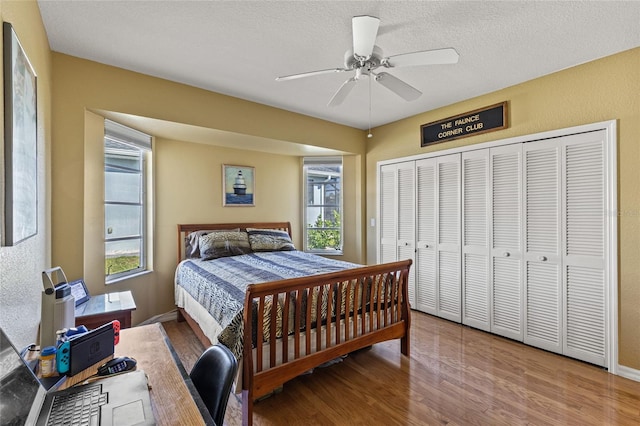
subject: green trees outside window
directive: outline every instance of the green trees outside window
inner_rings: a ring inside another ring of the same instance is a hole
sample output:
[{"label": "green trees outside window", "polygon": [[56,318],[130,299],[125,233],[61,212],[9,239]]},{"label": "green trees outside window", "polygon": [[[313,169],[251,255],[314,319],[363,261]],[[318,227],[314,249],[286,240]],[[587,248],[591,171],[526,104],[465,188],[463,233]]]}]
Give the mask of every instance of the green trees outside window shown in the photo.
[{"label": "green trees outside window", "polygon": [[341,222],[339,213],[335,211],[333,219],[327,219],[323,220],[320,215],[312,226],[308,228],[307,232],[308,240],[308,248],[312,250],[326,250],[330,249],[337,250],[341,250]]}]

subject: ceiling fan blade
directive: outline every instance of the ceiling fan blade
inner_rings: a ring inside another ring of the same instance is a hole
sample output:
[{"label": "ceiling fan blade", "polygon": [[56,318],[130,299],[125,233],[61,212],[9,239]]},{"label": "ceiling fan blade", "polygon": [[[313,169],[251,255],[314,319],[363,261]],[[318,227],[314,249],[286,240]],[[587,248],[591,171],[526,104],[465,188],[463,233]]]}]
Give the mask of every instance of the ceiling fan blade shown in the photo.
[{"label": "ceiling fan blade", "polygon": [[327,105],[330,107],[340,105],[348,95],[355,85],[357,81],[356,77],[352,77],[344,82],[342,85],[334,95]]},{"label": "ceiling fan blade", "polygon": [[403,81],[392,75],[385,72],[381,72],[375,76],[377,82],[395,93],[407,101],[412,101],[420,97],[422,93],[418,90]]},{"label": "ceiling fan blade", "polygon": [[377,34],[380,21],[379,18],[371,16],[356,16],[352,18],[353,48],[353,52],[356,57],[360,59],[369,59],[372,54]]},{"label": "ceiling fan blade", "polygon": [[313,71],[309,72],[295,74],[283,76],[280,76],[275,79],[277,81],[284,81],[313,76],[324,74],[342,72],[350,70],[343,68],[332,68],[334,69],[329,69]]},{"label": "ceiling fan blade", "polygon": [[384,66],[389,67],[402,67],[427,65],[450,64],[458,63],[459,55],[455,49],[451,48],[445,48],[443,49],[438,49],[401,54],[388,57],[382,60]]}]

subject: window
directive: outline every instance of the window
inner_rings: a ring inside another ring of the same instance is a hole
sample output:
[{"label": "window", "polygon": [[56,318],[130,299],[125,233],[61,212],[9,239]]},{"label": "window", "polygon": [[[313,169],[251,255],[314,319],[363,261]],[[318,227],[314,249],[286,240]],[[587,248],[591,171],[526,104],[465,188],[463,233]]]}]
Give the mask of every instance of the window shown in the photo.
[{"label": "window", "polygon": [[305,219],[304,236],[304,250],[309,252],[325,254],[342,254],[342,157],[308,157],[303,159],[304,191],[304,215]]},{"label": "window", "polygon": [[151,137],[147,135],[113,122],[105,120],[104,152],[105,166],[104,210],[105,222],[105,274],[107,283],[147,270],[146,248],[147,234],[147,190],[146,165],[151,153]]}]

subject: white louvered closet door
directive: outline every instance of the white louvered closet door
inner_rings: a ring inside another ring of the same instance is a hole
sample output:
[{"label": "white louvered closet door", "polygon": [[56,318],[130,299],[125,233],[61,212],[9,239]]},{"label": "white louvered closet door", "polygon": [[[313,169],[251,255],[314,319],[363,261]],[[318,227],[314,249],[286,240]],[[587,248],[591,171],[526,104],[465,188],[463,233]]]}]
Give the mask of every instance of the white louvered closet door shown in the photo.
[{"label": "white louvered closet door", "polygon": [[517,340],[522,341],[523,337],[522,236],[522,144],[515,144],[490,149],[490,195],[491,209],[490,232],[491,259],[490,266],[491,286],[490,290],[491,304],[491,332]]},{"label": "white louvered closet door", "polygon": [[436,208],[437,204],[436,195],[436,158],[428,158],[416,161],[416,249],[415,253],[416,259],[414,266],[416,277],[416,309],[433,315],[437,315],[438,304],[437,299],[436,262]]},{"label": "white louvered closet door", "polygon": [[436,177],[437,179],[436,192],[437,207],[436,214],[437,233],[436,264],[437,300],[438,306],[437,315],[450,320],[458,322],[462,321],[461,296],[461,279],[460,262],[461,252],[460,248],[461,242],[461,197],[460,193],[461,189],[460,154],[437,157]]},{"label": "white louvered closet door", "polygon": [[563,249],[563,287],[565,299],[564,320],[564,339],[563,354],[606,367],[606,296],[608,287],[606,280],[606,242],[608,238],[605,219],[607,214],[605,201],[607,197],[605,149],[606,135],[604,131],[599,131],[563,137],[563,170],[562,225],[564,230]]},{"label": "white louvered closet door", "polygon": [[380,166],[379,172],[379,262],[413,258],[411,282],[415,284],[415,293],[410,285],[411,308],[598,365],[609,367],[613,336],[608,336],[616,307],[615,292],[616,278],[615,263],[616,234],[615,219],[607,209],[615,208],[616,181],[615,168],[615,141],[609,128],[593,127],[576,134],[563,133],[540,140],[469,150],[462,153],[436,156]]},{"label": "white louvered closet door", "polygon": [[462,309],[462,323],[486,331],[490,331],[490,252],[488,226],[489,218],[489,187],[490,183],[489,174],[489,149],[462,152]]},{"label": "white louvered closet door", "polygon": [[524,143],[525,177],[525,252],[524,256],[525,300],[525,329],[524,342],[533,346],[556,352],[562,353],[562,314],[563,310],[560,249],[561,227],[560,213],[561,191],[561,142],[556,139]]},{"label": "white louvered closet door", "polygon": [[379,195],[380,199],[379,224],[379,263],[393,262],[397,260],[396,252],[397,248],[397,235],[396,237],[397,223],[397,192],[396,194],[397,183],[396,164],[390,164],[381,166],[379,180]]},{"label": "white louvered closet door", "polygon": [[[411,259],[415,264],[415,161],[397,164],[397,192],[398,196],[397,227],[397,260],[402,260]],[[408,279],[408,287],[409,301],[411,306],[415,306],[416,293],[415,288],[415,267],[411,267]]]}]

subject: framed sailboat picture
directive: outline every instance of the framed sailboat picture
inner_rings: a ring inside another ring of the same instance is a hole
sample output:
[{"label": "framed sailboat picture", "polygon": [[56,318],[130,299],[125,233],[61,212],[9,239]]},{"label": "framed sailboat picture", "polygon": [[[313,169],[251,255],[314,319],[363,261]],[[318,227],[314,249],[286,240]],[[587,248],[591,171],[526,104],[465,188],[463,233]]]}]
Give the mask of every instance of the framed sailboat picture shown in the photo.
[{"label": "framed sailboat picture", "polygon": [[255,206],[255,171],[254,167],[248,166],[223,165],[223,206]]}]

